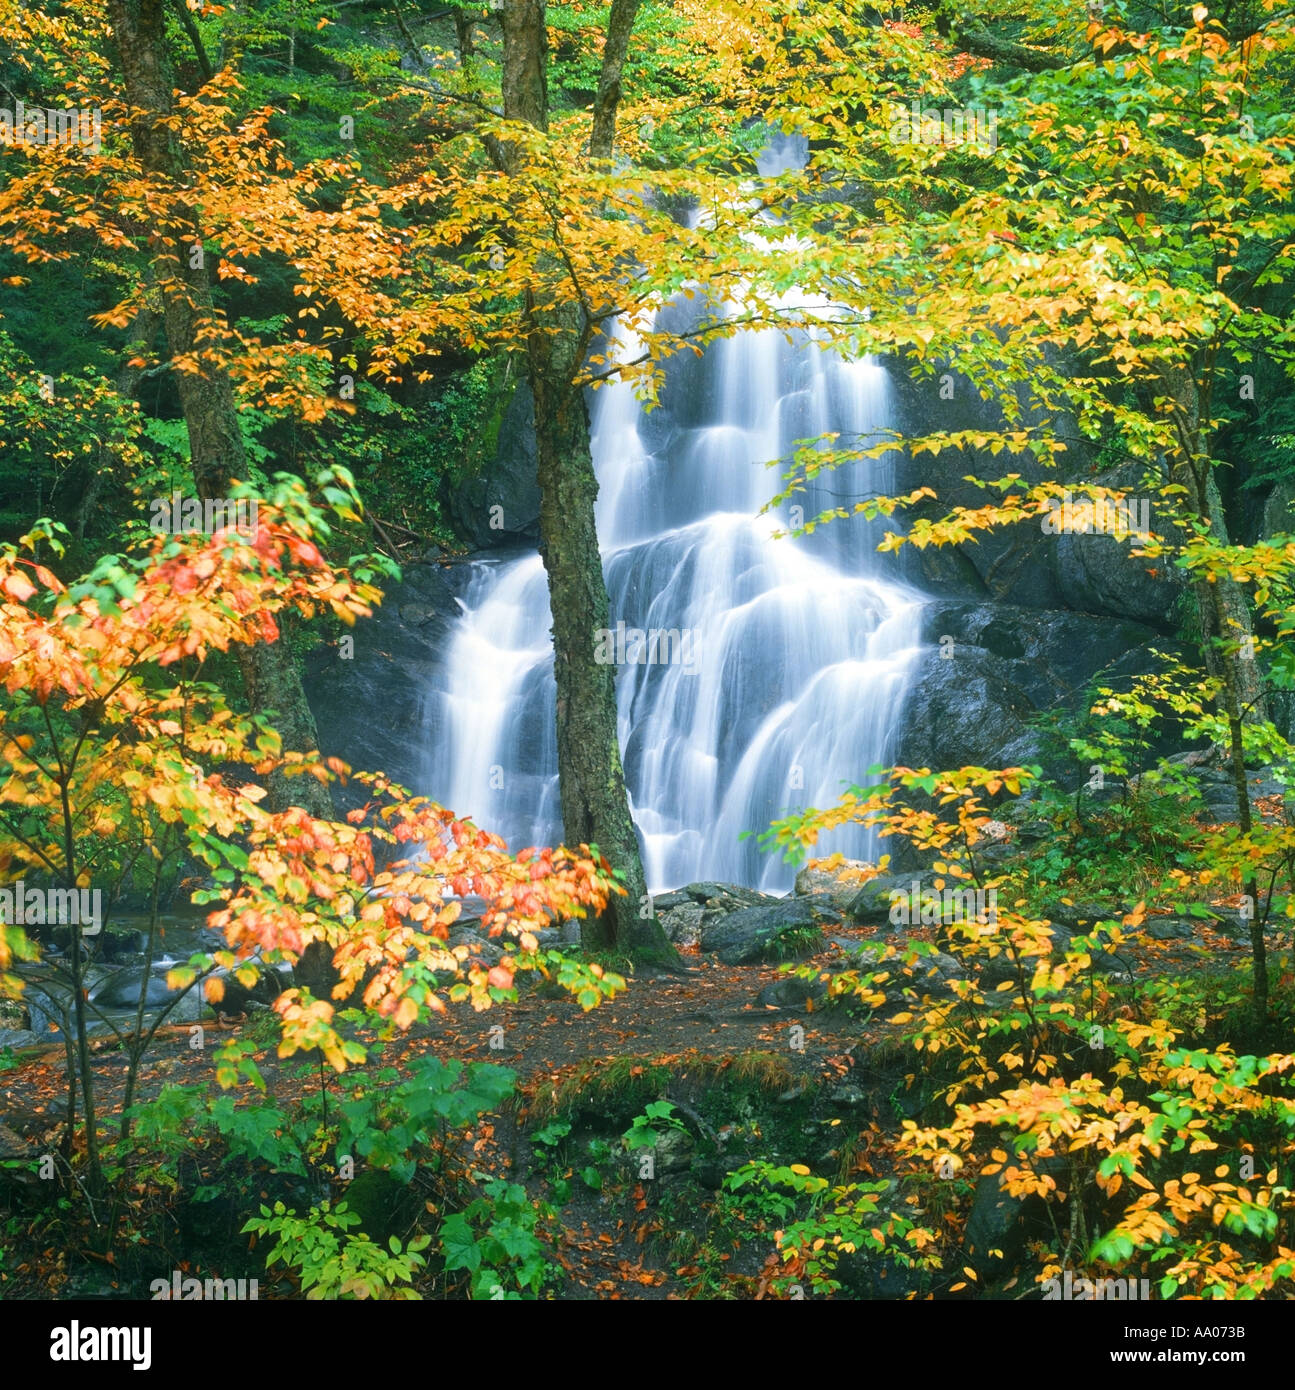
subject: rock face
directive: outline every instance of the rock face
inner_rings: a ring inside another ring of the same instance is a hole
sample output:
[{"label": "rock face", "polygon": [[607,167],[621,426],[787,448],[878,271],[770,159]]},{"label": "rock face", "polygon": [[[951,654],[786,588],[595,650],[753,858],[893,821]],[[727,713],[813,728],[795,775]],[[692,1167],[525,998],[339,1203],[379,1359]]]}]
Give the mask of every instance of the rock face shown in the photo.
[{"label": "rock face", "polygon": [[667,910],[661,918],[662,926],[668,939],[674,944],[683,948],[690,948],[700,944],[702,920],[705,909],[699,904],[689,902]]},{"label": "rock face", "polygon": [[[440,660],[457,606],[455,594],[462,567],[422,563],[405,565],[403,582],[390,588],[371,618],[359,620],[351,632],[354,653],[349,660],[340,644],[323,645],[307,655],[303,683],[318,726],[321,753],[340,757],[356,769],[384,771],[407,786],[420,766],[424,736],[422,709],[425,693]],[[344,809],[367,799],[364,787],[334,787],[334,797]]]},{"label": "rock face", "polygon": [[[980,535],[965,545],[912,552],[906,559],[912,582],[939,600],[927,609],[924,639],[935,648],[924,656],[913,681],[895,761],[909,766],[948,767],[1040,762],[1055,775],[1068,770],[1026,721],[1036,713],[1078,705],[1089,682],[1144,667],[1148,642],[1165,648],[1164,635],[1174,630],[1172,611],[1180,591],[1177,571],[1131,554],[1137,543],[1103,534],[1045,534],[1040,521]],[[1016,471],[1028,483],[1058,476],[1025,456],[994,455],[970,446],[900,463],[896,491],[926,484],[939,495],[916,515],[940,517],[957,505],[984,506],[984,491],[965,481],[968,474],[991,480]],[[898,362],[890,367],[904,431],[996,429],[1003,423],[997,404],[984,401],[951,366],[945,375],[919,376]],[[1136,494],[1140,483],[1136,470],[1100,472],[1074,424],[1060,419],[1053,428],[1075,443],[1066,456],[1066,474]]]},{"label": "rock face", "polygon": [[1063,779],[1073,768],[1029,721],[1041,713],[1080,703],[1089,684],[1145,668],[1149,645],[1172,648],[1148,625],[1062,610],[1040,610],[998,603],[935,601],[924,612],[923,638],[930,646],[919,661],[905,713],[895,761],[911,767],[1006,766],[1038,762]]},{"label": "rock face", "polygon": [[478,475],[467,479],[450,498],[449,513],[457,531],[474,550],[518,543],[538,544],[540,495],[536,475],[536,442],[533,398],[528,385],[522,384],[513,395],[501,422],[494,461]]}]

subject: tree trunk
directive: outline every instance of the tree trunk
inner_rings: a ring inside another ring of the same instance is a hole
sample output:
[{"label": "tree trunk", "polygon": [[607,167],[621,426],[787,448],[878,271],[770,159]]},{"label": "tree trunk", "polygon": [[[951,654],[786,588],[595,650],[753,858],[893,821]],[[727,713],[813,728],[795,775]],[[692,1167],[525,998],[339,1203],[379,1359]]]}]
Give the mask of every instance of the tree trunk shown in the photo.
[{"label": "tree trunk", "polygon": [[570,383],[584,356],[584,336],[569,322],[563,334],[533,333],[529,345],[530,374],[535,403],[542,552],[549,583],[557,691],[557,742],[564,835],[568,845],[595,844],[622,876],[628,896],[616,899],[600,920],[586,923],[586,944],[670,957],[672,952],[647,897],[636,830],[630,815],[619,745],[614,665],[596,661],[598,632],[609,628],[609,606],[595,524],[595,501],[598,489],[590,448],[588,416],[583,394]]},{"label": "tree trunk", "polygon": [[[143,170],[163,185],[180,188],[184,181],[183,159],[164,121],[173,110],[173,86],[165,39],[164,0],[109,0],[109,14],[118,48],[127,99],[141,114],[132,128],[132,143]],[[172,226],[159,228],[151,267],[161,299],[170,355],[202,358],[204,345],[224,335],[213,302],[197,214],[177,202]],[[199,371],[176,371],[176,382],[189,438],[196,493],[202,499],[225,497],[232,482],[247,478],[247,461],[232,384],[226,371],[206,361]],[[291,651],[283,640],[237,649],[250,708],[257,713],[276,711],[275,725],[286,747],[307,752],[318,747],[318,734]],[[310,776],[289,780],[277,772],[269,778],[268,803],[274,810],[297,804],[316,817],[332,818],[333,806],[327,787]]]},{"label": "tree trunk", "polygon": [[621,81],[624,63],[640,0],[613,0],[610,15],[598,90],[595,98],[590,153],[594,160],[610,160],[613,152],[617,116],[621,95]]},{"label": "tree trunk", "polygon": [[[591,455],[589,423],[583,392],[575,384],[587,353],[590,324],[584,307],[574,298],[559,309],[536,313],[528,301],[527,364],[535,404],[541,545],[550,591],[557,691],[557,745],[564,837],[568,845],[595,844],[621,876],[628,896],[616,898],[599,920],[586,922],[583,935],[586,946],[616,948],[665,962],[676,959],[647,897],[637,834],[630,814],[619,745],[614,666],[597,662],[597,632],[609,628],[609,606],[595,522],[596,479]],[[503,12],[504,46],[503,72],[505,117],[545,129],[547,124],[545,7],[542,0],[507,0]],[[522,162],[515,144],[503,147],[505,168],[518,173]]]},{"label": "tree trunk", "polygon": [[[1228,755],[1238,806],[1238,823],[1242,834],[1249,837],[1254,824],[1246,772],[1242,725],[1268,719],[1261,677],[1253,649],[1253,632],[1248,604],[1241,589],[1229,576],[1219,576],[1212,582],[1203,578],[1193,582],[1200,612],[1203,651],[1209,672],[1223,682],[1218,705],[1228,725]],[[1182,367],[1164,366],[1159,373],[1173,403],[1173,417],[1180,445],[1171,467],[1173,480],[1184,486],[1189,503],[1198,518],[1208,523],[1212,538],[1222,546],[1229,542],[1226,520],[1211,460],[1202,445],[1199,422],[1199,395],[1194,377]],[[1268,1004],[1265,928],[1267,911],[1260,911],[1257,880],[1251,872],[1243,879],[1242,892],[1253,909],[1250,924],[1254,1010],[1261,1023],[1266,1017]]]}]

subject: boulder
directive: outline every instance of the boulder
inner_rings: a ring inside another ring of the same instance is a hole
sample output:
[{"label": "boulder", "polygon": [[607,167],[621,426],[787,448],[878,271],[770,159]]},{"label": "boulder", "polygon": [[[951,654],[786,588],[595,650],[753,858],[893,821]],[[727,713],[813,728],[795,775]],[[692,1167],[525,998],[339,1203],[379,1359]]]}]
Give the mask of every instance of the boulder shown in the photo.
[{"label": "boulder", "polygon": [[[811,930],[820,943],[822,909],[803,899],[787,899],[770,906],[746,908],[703,923],[701,941],[702,950],[717,952],[723,964],[738,965],[779,958],[784,954],[779,942],[787,933]],[[808,951],[803,946],[793,954],[804,954]]]},{"label": "boulder", "polygon": [[1197,938],[1201,924],[1192,919],[1166,916],[1150,918],[1144,924],[1142,930],[1147,936],[1157,940],[1191,940]]},{"label": "boulder", "polygon": [[873,867],[863,861],[845,860],[833,869],[806,867],[799,871],[795,879],[794,894],[798,896],[824,896],[835,910],[846,912],[862,886],[857,879],[860,872]]},{"label": "boulder", "polygon": [[819,1000],[828,992],[826,982],[818,977],[807,980],[788,975],[766,984],[757,994],[755,1002],[760,1006],[799,1011],[805,1011],[807,1003]]},{"label": "boulder", "polygon": [[687,948],[700,944],[702,933],[702,922],[705,910],[701,905],[690,901],[686,902],[669,910],[660,919],[662,927],[668,939],[677,946]]},{"label": "boulder", "polygon": [[703,904],[712,912],[730,912],[745,908],[772,904],[781,901],[775,895],[767,894],[735,884],[704,881],[689,884],[682,891],[691,901]]},{"label": "boulder", "polygon": [[655,915],[659,916],[683,905],[693,903],[694,899],[683,889],[679,889],[657,894],[651,895],[651,904]]},{"label": "boulder", "polygon": [[95,988],[90,997],[93,1003],[102,1008],[136,1008],[143,988],[145,1007],[158,1007],[168,1002],[177,992],[168,988],[165,977],[169,967],[162,967],[147,975],[141,967],[116,972]]},{"label": "boulder", "polygon": [[981,1178],[976,1184],[964,1234],[964,1251],[969,1263],[980,1273],[1015,1263],[1023,1253],[1027,1236],[1026,1217],[1026,1198],[1012,1196],[1000,1185],[1001,1175],[996,1174]]},{"label": "boulder", "polygon": [[946,885],[953,886],[954,881],[946,875],[942,876],[929,870],[908,870],[880,875],[866,883],[855,893],[846,909],[846,915],[849,920],[860,925],[880,925],[889,930],[892,925],[890,915],[898,896],[907,899],[917,885],[918,896],[928,891],[935,891],[934,884],[937,877],[942,877]]}]

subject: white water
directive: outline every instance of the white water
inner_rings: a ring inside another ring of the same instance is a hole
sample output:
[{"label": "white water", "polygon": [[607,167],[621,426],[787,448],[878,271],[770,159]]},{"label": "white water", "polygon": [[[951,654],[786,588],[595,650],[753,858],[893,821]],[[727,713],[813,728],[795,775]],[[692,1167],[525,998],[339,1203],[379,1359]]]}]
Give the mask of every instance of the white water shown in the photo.
[{"label": "white water", "polygon": [[[779,892],[791,886],[792,870],[740,834],[760,830],[791,809],[829,805],[891,752],[901,716],[907,674],[917,653],[921,596],[898,580],[891,559],[874,551],[884,528],[857,517],[835,521],[808,537],[772,539],[791,516],[756,516],[777,488],[780,471],[763,465],[790,452],[796,441],[832,432],[866,441],[893,416],[887,371],[873,361],[845,362],[813,341],[813,304],[805,300],[809,325],[789,342],[780,331],[744,331],[712,345],[699,360],[686,353],[669,362],[658,408],[646,413],[629,385],[613,384],[590,394],[593,455],[600,484],[598,523],[614,629],[691,629],[700,655],[692,663],[622,664],[617,679],[621,744],[650,892],[701,879],[728,880]],[[427,795],[505,836],[512,848],[561,841],[547,583],[540,557],[477,561],[461,599],[464,610],[430,693]],[[886,461],[849,464],[794,498],[809,518],[825,507],[892,489],[892,470]],[[875,848],[864,831],[850,826],[823,840],[816,852],[867,855]],[[700,299],[663,308],[675,329],[707,312]],[[776,154],[762,173],[794,167]],[[621,341],[620,354],[633,358],[636,344]]]}]

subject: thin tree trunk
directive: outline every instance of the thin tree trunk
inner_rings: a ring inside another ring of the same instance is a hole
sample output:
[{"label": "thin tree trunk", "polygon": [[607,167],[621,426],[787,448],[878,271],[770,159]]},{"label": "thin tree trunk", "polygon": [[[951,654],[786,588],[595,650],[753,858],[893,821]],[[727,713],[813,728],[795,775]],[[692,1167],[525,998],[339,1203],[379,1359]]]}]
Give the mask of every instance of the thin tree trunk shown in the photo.
[{"label": "thin tree trunk", "polygon": [[[132,129],[132,143],[143,170],[161,183],[176,187],[183,183],[183,160],[164,119],[173,111],[173,85],[165,42],[164,0],[109,0],[109,14],[119,52],[127,99],[140,113]],[[163,229],[151,266],[161,299],[170,355],[203,357],[204,345],[222,336],[203,253],[201,228],[194,212],[176,204],[176,225]],[[187,427],[197,496],[204,499],[226,496],[232,481],[247,479],[247,461],[232,384],[225,369],[205,362],[199,371],[176,371],[176,383]],[[283,640],[240,647],[238,655],[250,706],[257,713],[277,711],[275,723],[286,747],[309,752],[318,746],[318,734],[291,651]],[[297,804],[315,816],[332,818],[333,808],[328,789],[311,776],[289,780],[278,772],[269,777],[269,806],[279,810]]]},{"label": "thin tree trunk", "polygon": [[[1254,656],[1252,623],[1244,592],[1229,576],[1219,576],[1212,582],[1204,578],[1193,582],[1200,613],[1203,652],[1209,671],[1223,683],[1218,705],[1228,725],[1228,755],[1238,806],[1238,825],[1246,837],[1253,829],[1253,814],[1246,775],[1243,724],[1268,719],[1258,664]],[[1226,520],[1213,468],[1200,436],[1198,390],[1194,376],[1179,366],[1162,367],[1160,376],[1172,399],[1179,447],[1171,469],[1174,481],[1183,485],[1195,515],[1209,525],[1212,538],[1219,544],[1229,544]],[[1243,878],[1242,893],[1254,912],[1250,921],[1254,1010],[1261,1023],[1267,1015],[1268,987],[1264,930],[1267,913],[1260,910],[1257,881],[1252,870]]]},{"label": "thin tree trunk", "polygon": [[621,97],[621,83],[623,68],[630,38],[641,0],[613,0],[609,20],[599,85],[594,104],[593,127],[590,146],[591,159],[610,160],[613,152],[618,109]]},{"label": "thin tree trunk", "polygon": [[[595,522],[596,479],[591,455],[589,421],[583,393],[575,384],[585,358],[591,325],[572,285],[572,299],[561,308],[537,314],[528,303],[527,364],[535,405],[541,539],[551,601],[557,692],[557,749],[565,842],[595,844],[621,876],[628,895],[616,898],[599,920],[586,920],[583,935],[586,946],[608,946],[668,962],[676,957],[647,899],[639,842],[629,809],[619,745],[614,666],[597,662],[597,633],[609,627],[609,606]],[[543,129],[547,127],[546,40],[543,0],[507,0],[503,12],[504,47],[503,72],[505,117]],[[523,170],[517,145],[501,144],[505,168],[513,175]],[[608,117],[614,130],[614,104]]]}]

